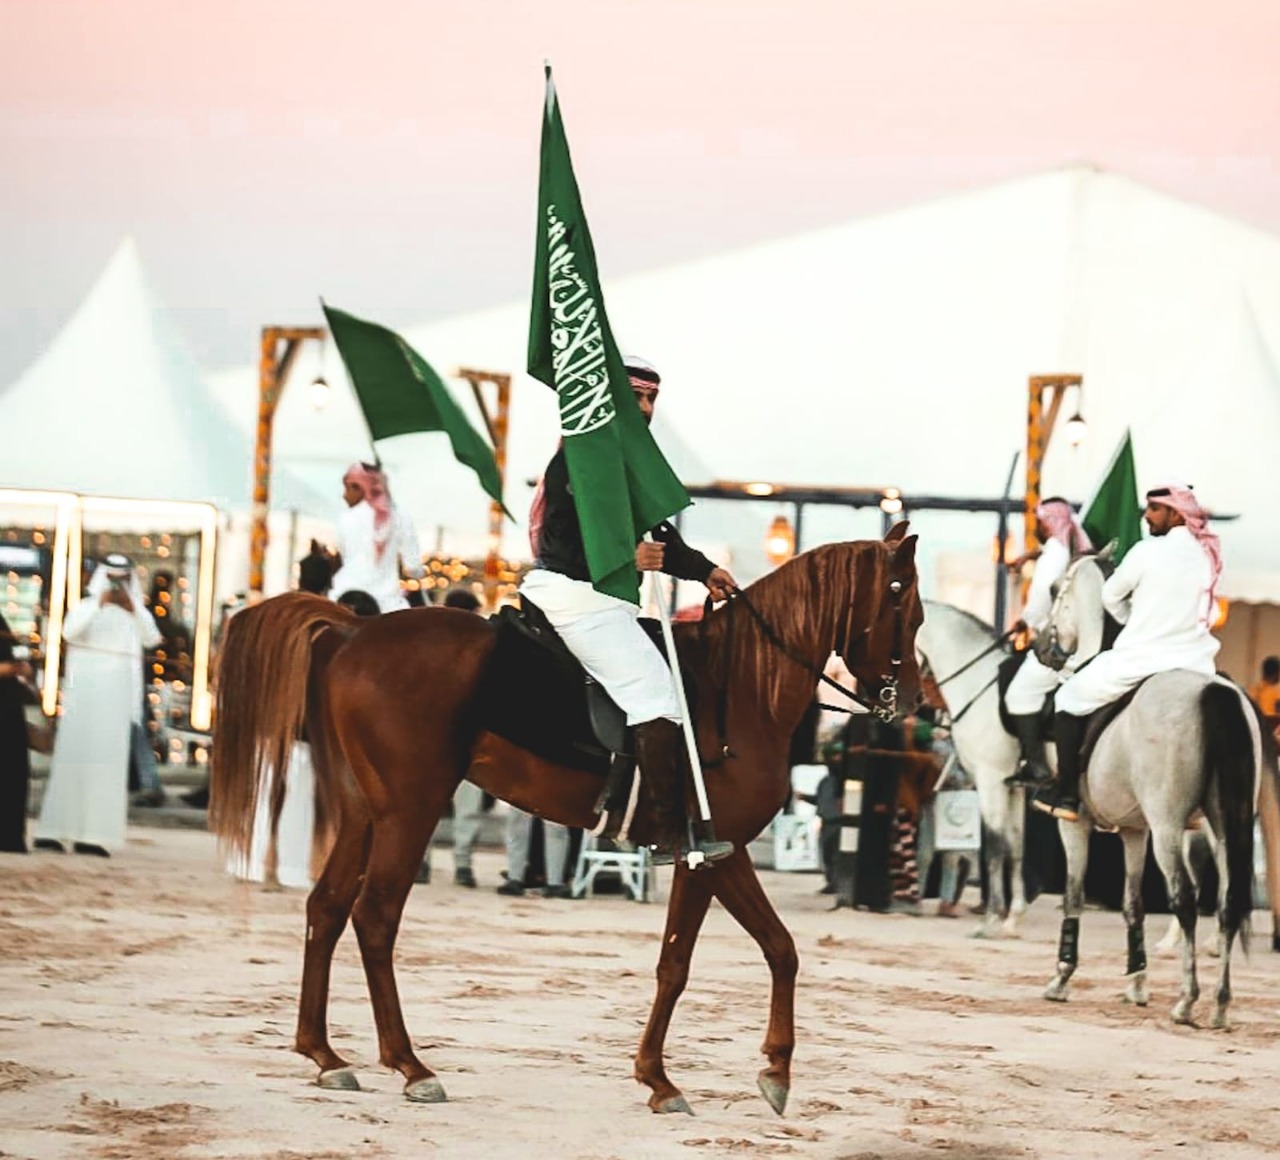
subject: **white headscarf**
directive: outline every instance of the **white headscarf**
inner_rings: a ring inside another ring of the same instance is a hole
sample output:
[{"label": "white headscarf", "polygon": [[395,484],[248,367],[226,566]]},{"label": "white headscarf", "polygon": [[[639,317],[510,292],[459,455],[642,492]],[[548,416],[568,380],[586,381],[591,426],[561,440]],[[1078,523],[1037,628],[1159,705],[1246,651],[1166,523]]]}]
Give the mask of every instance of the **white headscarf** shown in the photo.
[{"label": "white headscarf", "polygon": [[112,553],[107,556],[97,565],[86,589],[86,595],[89,599],[96,600],[109,589],[113,577],[127,577],[125,586],[135,611],[145,609],[146,605],[136,570],[128,558],[120,554]]}]

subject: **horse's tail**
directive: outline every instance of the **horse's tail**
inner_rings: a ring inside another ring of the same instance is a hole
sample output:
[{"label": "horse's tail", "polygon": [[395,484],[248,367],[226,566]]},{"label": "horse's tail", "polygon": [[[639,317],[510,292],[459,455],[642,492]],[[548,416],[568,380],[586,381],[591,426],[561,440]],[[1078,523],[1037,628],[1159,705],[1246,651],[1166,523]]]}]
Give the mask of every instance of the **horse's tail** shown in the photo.
[{"label": "horse's tail", "polygon": [[1249,921],[1253,906],[1254,817],[1259,761],[1255,723],[1240,690],[1222,681],[1213,681],[1201,693],[1201,713],[1204,736],[1205,773],[1209,794],[1216,798],[1221,832],[1218,836],[1225,844],[1227,867],[1225,911],[1226,935],[1230,938],[1238,934],[1243,948],[1247,950]]},{"label": "horse's tail", "polygon": [[209,826],[228,850],[246,856],[252,840],[255,812],[269,771],[275,770],[274,814],[283,800],[283,783],[291,746],[297,737],[305,715],[313,639],[326,628],[349,626],[356,618],[344,607],[320,597],[298,592],[278,596],[235,614],[228,623],[218,665],[214,739],[211,763]]}]

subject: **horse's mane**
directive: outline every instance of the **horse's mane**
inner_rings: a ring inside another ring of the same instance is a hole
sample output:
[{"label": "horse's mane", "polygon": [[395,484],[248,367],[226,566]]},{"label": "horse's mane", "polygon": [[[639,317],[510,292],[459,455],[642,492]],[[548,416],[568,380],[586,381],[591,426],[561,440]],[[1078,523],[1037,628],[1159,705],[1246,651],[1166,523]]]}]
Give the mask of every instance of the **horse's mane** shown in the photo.
[{"label": "horse's mane", "polygon": [[[841,651],[848,645],[855,626],[855,596],[879,590],[877,582],[889,567],[890,547],[880,540],[830,543],[807,551],[743,589],[747,599],[763,620],[793,653],[809,658],[819,670],[824,666],[832,646]],[[764,686],[764,704],[775,719],[789,685],[794,681],[801,668],[783,656],[748,609],[730,602],[713,612],[700,626],[692,626],[707,645],[706,661],[712,681],[720,688],[733,672],[754,671]]]}]

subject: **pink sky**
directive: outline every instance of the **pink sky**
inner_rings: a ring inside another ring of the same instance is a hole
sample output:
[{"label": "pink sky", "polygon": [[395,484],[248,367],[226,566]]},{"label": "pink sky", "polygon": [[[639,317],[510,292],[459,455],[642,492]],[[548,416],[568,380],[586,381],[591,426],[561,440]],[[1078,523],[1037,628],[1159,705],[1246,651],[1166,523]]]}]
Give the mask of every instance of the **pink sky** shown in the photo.
[{"label": "pink sky", "polygon": [[0,0],[0,147],[6,179],[0,187],[0,389],[27,365],[66,317],[123,234],[134,232],[161,294],[207,365],[253,360],[260,324],[316,321],[316,295],[394,325],[521,296],[529,287],[543,57],[551,56],[602,269],[607,278],[1085,159],[1280,233],[1280,3],[1269,0],[577,0],[573,2],[378,0],[222,0],[211,6],[160,0]]}]

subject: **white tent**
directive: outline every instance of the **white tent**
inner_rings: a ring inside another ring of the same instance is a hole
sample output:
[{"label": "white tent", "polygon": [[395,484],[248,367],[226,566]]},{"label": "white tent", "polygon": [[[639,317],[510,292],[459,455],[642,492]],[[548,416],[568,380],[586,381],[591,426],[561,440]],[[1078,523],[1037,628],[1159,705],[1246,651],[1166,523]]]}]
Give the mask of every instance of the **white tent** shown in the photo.
[{"label": "white tent", "polygon": [[[1015,453],[1024,443],[1028,375],[1082,372],[1089,438],[1076,450],[1057,437],[1045,464],[1045,490],[1087,499],[1127,426],[1133,431],[1141,483],[1176,475],[1192,482],[1208,506],[1241,518],[1221,526],[1227,563],[1224,594],[1247,600],[1280,600],[1280,553],[1262,475],[1280,438],[1280,239],[1093,168],[1077,167],[605,284],[609,317],[623,347],[651,358],[664,372],[662,413],[718,478],[855,486],[897,486],[907,493],[996,497]],[[472,528],[482,541],[484,499],[442,448],[426,451],[418,435],[382,445],[400,499],[425,527]],[[524,366],[529,306],[520,302],[407,330],[405,337],[444,373],[461,364],[515,372]],[[553,395],[542,385],[520,378],[513,389],[508,495],[513,512],[526,507],[523,481],[540,471],[558,438]],[[969,516],[920,515],[925,586],[933,586],[951,551],[987,552],[995,523]],[[805,541],[878,533],[878,513],[807,515]],[[701,504],[689,520],[698,539],[723,540],[725,505]],[[277,448],[284,462],[300,463],[311,454],[301,424],[280,423]],[[765,504],[749,537],[733,537],[745,563],[774,509]],[[356,413],[346,432],[355,455],[367,448]],[[607,234],[596,226],[597,253],[609,269]]]},{"label": "white tent", "polygon": [[[252,438],[234,424],[210,392],[199,369],[148,283],[133,239],[124,240],[78,309],[45,351],[19,379],[0,393],[0,428],[6,432],[7,453],[0,462],[0,486],[155,500],[207,501],[223,510],[228,531],[219,555],[227,581],[217,586],[223,591],[243,586],[247,577],[246,532],[252,482]],[[285,543],[291,513],[328,514],[328,505],[286,470],[276,470],[273,483],[277,585],[286,582],[291,544]]]}]

